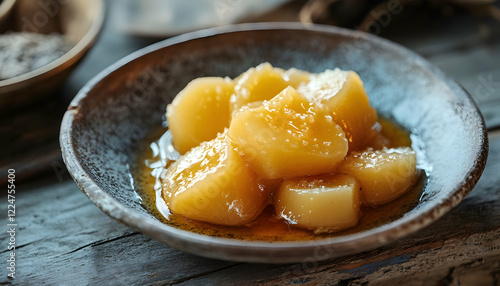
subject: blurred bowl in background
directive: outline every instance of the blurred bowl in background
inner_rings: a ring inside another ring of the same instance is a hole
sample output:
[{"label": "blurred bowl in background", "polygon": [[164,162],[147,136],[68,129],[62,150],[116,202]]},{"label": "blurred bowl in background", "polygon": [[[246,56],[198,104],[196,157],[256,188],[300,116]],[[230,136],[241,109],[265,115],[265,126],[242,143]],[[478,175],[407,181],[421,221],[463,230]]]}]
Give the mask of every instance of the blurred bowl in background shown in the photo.
[{"label": "blurred bowl in background", "polygon": [[7,19],[14,7],[16,0],[0,0],[0,25]]},{"label": "blurred bowl in background", "polygon": [[[41,98],[49,94],[59,87],[63,82],[76,67],[93,45],[101,29],[104,19],[104,4],[102,0],[76,0],[62,1],[51,0],[47,1],[17,0],[11,12],[5,18],[2,24],[0,19],[0,31],[25,32],[32,32],[44,34],[59,33],[72,45],[71,49],[59,58],[39,68],[11,78],[0,80],[0,109],[10,106],[23,104],[29,101]],[[15,2],[11,0],[3,0],[1,7],[8,2]]]},{"label": "blurred bowl in background", "polygon": [[187,1],[183,0],[144,0],[140,1],[134,0],[115,0],[111,14],[113,21],[119,30],[126,34],[144,37],[163,38],[204,28],[219,26],[234,23],[244,18],[262,14],[282,5],[291,0],[255,0],[251,1],[237,0],[191,0]]}]

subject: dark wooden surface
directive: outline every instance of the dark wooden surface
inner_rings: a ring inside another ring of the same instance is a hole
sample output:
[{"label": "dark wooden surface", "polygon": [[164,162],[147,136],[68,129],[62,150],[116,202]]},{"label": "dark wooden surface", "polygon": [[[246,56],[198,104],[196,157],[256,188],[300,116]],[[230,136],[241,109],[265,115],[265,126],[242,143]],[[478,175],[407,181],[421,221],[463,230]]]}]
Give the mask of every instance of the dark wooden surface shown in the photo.
[{"label": "dark wooden surface", "polygon": [[[4,231],[0,232],[0,242],[4,245],[0,251],[1,285],[161,285],[168,284],[207,285],[238,284],[285,285],[294,284],[317,285],[356,285],[368,282],[373,285],[402,283],[409,285],[500,285],[500,133],[497,129],[500,125],[500,27],[494,21],[486,20],[490,35],[478,35],[476,21],[463,14],[431,22],[431,29],[387,27],[381,34],[423,55],[466,88],[479,104],[490,130],[490,152],[487,166],[483,176],[474,190],[461,204],[441,219],[425,229],[385,247],[351,256],[318,263],[309,262],[287,265],[269,265],[226,262],[198,257],[169,248],[107,217],[85,197],[71,179],[60,161],[57,149],[57,129],[64,107],[80,87],[95,74],[124,55],[154,41],[120,35],[109,24],[93,50],[51,102],[46,103],[38,115],[46,131],[36,146],[28,145],[32,153],[20,154],[8,153],[6,149],[14,150],[20,146],[8,145],[9,121],[4,113],[0,114],[3,157],[11,156],[9,160],[0,161],[0,167],[28,168],[35,158],[44,162],[35,171],[45,170],[44,175],[19,177],[17,182],[16,217],[18,225],[16,257],[16,279],[8,279],[6,267],[8,234]],[[21,129],[23,120],[33,131],[33,138],[37,137],[37,128],[23,117],[28,111],[19,110],[15,122]],[[2,223],[6,229],[6,192],[2,191],[0,204]],[[6,185],[1,181],[1,188],[6,191]],[[286,11],[297,8],[292,4]]]}]

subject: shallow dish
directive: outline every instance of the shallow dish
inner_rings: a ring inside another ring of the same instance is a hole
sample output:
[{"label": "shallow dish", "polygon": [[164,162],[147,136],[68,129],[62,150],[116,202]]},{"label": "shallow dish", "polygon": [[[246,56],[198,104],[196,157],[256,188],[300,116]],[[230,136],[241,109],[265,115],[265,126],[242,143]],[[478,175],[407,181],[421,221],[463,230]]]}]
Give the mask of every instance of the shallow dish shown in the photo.
[{"label": "shallow dish", "polygon": [[15,5],[16,0],[1,0],[0,3],[0,25],[7,19],[13,9]]},{"label": "shallow dish", "polygon": [[55,32],[61,33],[73,46],[70,50],[60,57],[44,66],[26,73],[0,81],[0,108],[10,107],[15,104],[22,104],[29,100],[36,99],[48,94],[60,86],[92,47],[102,27],[104,20],[104,4],[102,0],[75,0],[45,3],[40,1],[17,0],[12,12],[4,24],[0,27],[2,31],[33,32],[48,34]]},{"label": "shallow dish", "polygon": [[[473,188],[485,167],[488,145],[483,118],[469,95],[457,84],[419,56],[397,45],[370,35],[342,29],[320,26],[304,27],[298,24],[285,23],[236,25],[190,33],[163,41],[136,52],[103,71],[84,87],[69,106],[62,123],[60,140],[64,159],[69,171],[80,188],[101,210],[113,218],[170,246],[198,255],[234,261],[281,263],[328,259],[375,248],[417,231],[442,216],[461,201]],[[162,223],[145,210],[130,181],[131,156],[146,135],[160,125],[166,106],[189,81],[200,76],[234,76],[264,61],[283,68],[295,67],[313,72],[320,72],[327,68],[351,69],[357,71],[363,80],[372,104],[382,116],[391,118],[413,132],[414,148],[422,162],[426,162],[428,173],[422,196],[416,206],[402,217],[387,224],[365,231],[338,237],[311,241],[293,242],[256,242],[210,237],[174,228]]]}]

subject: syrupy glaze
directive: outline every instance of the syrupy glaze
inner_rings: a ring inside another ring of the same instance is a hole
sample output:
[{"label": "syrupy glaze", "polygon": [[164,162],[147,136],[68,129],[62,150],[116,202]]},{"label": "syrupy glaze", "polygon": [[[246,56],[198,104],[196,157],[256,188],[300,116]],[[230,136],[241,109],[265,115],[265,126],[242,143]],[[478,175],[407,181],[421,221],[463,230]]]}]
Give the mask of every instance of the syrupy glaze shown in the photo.
[{"label": "syrupy glaze", "polygon": [[[168,160],[178,156],[172,146],[167,128],[159,128],[148,137],[138,151],[135,162],[133,162],[132,175],[136,191],[142,199],[144,207],[157,218],[167,224],[185,230],[210,236],[258,241],[294,241],[313,240],[339,236],[364,231],[394,221],[413,209],[417,204],[421,196],[425,177],[424,172],[415,186],[401,197],[389,203],[375,208],[367,207],[362,208],[363,215],[357,226],[340,232],[328,234],[315,234],[311,231],[297,228],[275,217],[273,207],[269,204],[255,221],[245,226],[220,226],[193,220],[169,212],[168,208],[162,200],[160,179],[162,171],[173,161]],[[409,146],[411,142],[408,132],[387,120],[379,120],[383,128],[383,134],[389,139],[392,146]]]}]

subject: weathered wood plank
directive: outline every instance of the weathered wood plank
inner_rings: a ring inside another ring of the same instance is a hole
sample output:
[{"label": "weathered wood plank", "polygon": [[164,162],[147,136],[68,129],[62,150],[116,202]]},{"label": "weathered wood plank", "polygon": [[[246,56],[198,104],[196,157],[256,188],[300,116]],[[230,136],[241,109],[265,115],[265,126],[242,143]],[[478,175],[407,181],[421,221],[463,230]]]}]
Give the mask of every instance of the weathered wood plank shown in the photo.
[{"label": "weathered wood plank", "polygon": [[432,63],[440,68],[448,75],[453,78],[465,88],[482,108],[487,108],[493,102],[500,100],[500,41],[487,46],[478,46],[473,49],[465,51],[457,51],[448,53],[433,57],[429,59]]},{"label": "weathered wood plank", "polygon": [[[5,275],[1,275],[0,284],[11,282],[20,285],[78,285],[99,284],[106,281],[115,285],[130,285],[146,281],[152,282],[160,278],[164,281],[172,281],[199,275],[234,265],[234,263],[204,259],[169,248],[164,245],[136,232],[106,216],[85,197],[73,182],[68,180],[58,183],[55,176],[43,187],[31,186],[19,186],[16,201],[18,230],[16,243],[17,271],[16,279],[11,281]],[[1,232],[0,241],[8,241],[7,232]],[[2,209],[5,209],[6,196],[2,196]],[[7,250],[2,248],[2,257],[6,257]]]},{"label": "weathered wood plank", "polygon": [[181,285],[203,285],[209,283],[217,285],[232,285],[238,283],[244,285],[258,284],[263,285],[282,285],[299,284],[310,285],[361,284],[369,282],[374,285],[430,285],[443,283],[447,280],[460,285],[460,277],[464,274],[459,271],[451,278],[450,273],[456,269],[465,268],[469,265],[480,264],[489,271],[474,276],[477,285],[486,285],[480,282],[494,281],[498,282],[495,271],[499,271],[500,251],[500,231],[485,234],[479,234],[463,237],[409,245],[410,240],[384,248],[354,256],[334,260],[324,263],[316,263],[309,261],[299,264],[290,266],[245,264],[186,281]]},{"label": "weathered wood plank", "polygon": [[[491,145],[489,161],[484,174],[476,188],[460,205],[440,220],[420,232],[382,248],[352,256],[317,263],[312,260],[306,260],[302,263],[291,265],[241,264],[202,258],[171,249],[110,219],[98,210],[77,188],[75,184],[69,181],[38,187],[21,186],[17,200],[18,209],[17,220],[19,224],[18,245],[18,275],[14,283],[21,285],[66,284],[81,285],[106,283],[110,285],[155,284],[188,284],[192,285],[213,284],[252,284],[283,285],[293,283],[312,285],[330,284],[338,282],[355,284],[370,281],[375,284],[401,282],[419,285],[425,278],[435,282],[447,280],[455,282],[474,277],[472,273],[480,273],[484,281],[498,281],[498,262],[500,258],[500,151],[500,131],[491,135]],[[6,233],[0,233],[0,240],[5,241]],[[3,275],[0,283],[9,283]]]},{"label": "weathered wood plank", "polygon": [[423,56],[433,64],[440,68],[445,74],[454,79],[468,91],[480,107],[485,118],[488,128],[492,129],[500,127],[500,25],[495,21],[488,21],[488,19],[475,19],[470,14],[456,10],[452,17],[428,17],[419,24],[399,23],[399,28],[397,21],[390,21],[387,27],[382,30],[382,36],[401,44]]},{"label": "weathered wood plank", "polygon": [[431,17],[424,20],[420,19],[420,25],[413,25],[410,23],[400,23],[399,27],[395,24],[396,27],[389,27],[382,31],[382,36],[405,46],[425,57],[432,60],[433,57],[458,52],[465,53],[470,50],[479,47],[484,47],[490,50],[489,46],[493,43],[498,42],[498,38],[500,34],[500,25],[494,21],[477,20],[468,13],[458,11],[455,15],[448,17]]},{"label": "weathered wood plank", "polygon": [[429,60],[438,67],[464,87],[476,102],[481,110],[486,122],[487,127],[491,130],[500,127],[500,41],[496,41],[488,46],[478,46],[474,48],[463,51],[456,51],[431,57]]},{"label": "weathered wood plank", "polygon": [[234,263],[215,261],[187,254],[167,247],[141,234],[133,233],[112,239],[97,242],[70,252],[46,258],[46,263],[31,263],[21,264],[19,276],[25,284],[38,285],[46,283],[50,285],[68,284],[75,285],[133,285],[146,284],[158,282],[169,283],[203,275],[216,271],[233,267]]}]

